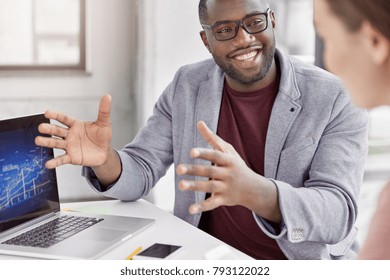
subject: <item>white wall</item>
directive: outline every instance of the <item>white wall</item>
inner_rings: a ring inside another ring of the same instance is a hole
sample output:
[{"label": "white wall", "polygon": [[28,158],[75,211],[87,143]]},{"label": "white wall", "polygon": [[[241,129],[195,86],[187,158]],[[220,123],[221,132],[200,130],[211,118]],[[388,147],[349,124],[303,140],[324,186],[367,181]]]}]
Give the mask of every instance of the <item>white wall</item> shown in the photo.
[{"label": "white wall", "polygon": [[140,115],[141,124],[145,123],[147,117],[152,113],[153,105],[164,89],[173,78],[174,75],[180,66],[202,60],[211,57],[201,41],[199,33],[201,29],[198,18],[198,0],[185,1],[181,0],[165,0],[161,1],[151,0],[140,0],[140,22],[139,47],[142,71],[141,81],[142,87],[139,97],[142,104],[141,117]]},{"label": "white wall", "polygon": [[[50,109],[62,111],[81,119],[95,120],[100,98],[104,93],[110,93],[113,97],[112,115],[113,127],[113,145],[120,148],[133,137],[137,124],[136,118],[137,110],[134,91],[136,63],[135,59],[136,45],[136,20],[134,16],[136,9],[135,2],[127,0],[92,0],[87,2],[87,29],[89,74],[58,72],[54,73],[18,72],[0,73],[0,118],[4,118],[40,112]],[[80,175],[80,167],[64,166],[57,170],[58,180],[60,184],[60,198],[64,201],[102,198],[94,193],[86,184],[85,180]]]},{"label": "white wall", "polygon": [[[144,124],[152,112],[154,103],[173,78],[175,73],[180,66],[202,60],[211,57],[200,38],[199,32],[201,29],[198,18],[198,0],[185,1],[181,0],[166,0],[162,1],[150,0],[140,1],[140,24],[139,46],[141,62],[139,97],[140,103],[140,125]],[[173,206],[174,176],[174,169],[171,167],[166,176],[159,181],[152,194],[154,203],[165,210],[171,211]]]},{"label": "white wall", "polygon": [[276,34],[278,47],[287,53],[298,56],[314,56],[315,38],[315,33],[313,23],[312,0],[296,0],[292,1],[274,0],[271,3],[271,9],[275,10],[276,24]]}]

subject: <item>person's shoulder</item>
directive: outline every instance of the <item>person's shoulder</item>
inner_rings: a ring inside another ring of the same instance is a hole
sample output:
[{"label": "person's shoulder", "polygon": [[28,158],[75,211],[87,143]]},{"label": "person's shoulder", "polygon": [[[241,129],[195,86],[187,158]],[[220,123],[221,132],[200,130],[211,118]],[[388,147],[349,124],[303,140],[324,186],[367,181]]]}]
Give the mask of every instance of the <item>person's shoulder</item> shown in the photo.
[{"label": "person's shoulder", "polygon": [[339,80],[336,76],[329,72],[317,66],[312,62],[305,61],[300,58],[290,55],[286,55],[286,57],[290,62],[293,65],[295,72],[304,75],[309,75],[314,77],[325,78],[323,79]]},{"label": "person's shoulder", "polygon": [[[310,100],[316,103],[320,102],[325,105],[333,106],[334,102],[339,102],[343,104],[350,102],[350,98],[347,93],[340,78],[333,74],[321,68],[314,65],[313,63],[304,61],[299,58],[289,55],[284,55],[279,52],[279,57],[282,67],[282,71],[284,70],[285,83],[291,87],[295,87],[299,91],[299,96],[307,101]],[[285,91],[288,87],[285,87]]]},{"label": "person's shoulder", "polygon": [[189,64],[183,65],[184,66],[180,67],[179,72],[191,73],[198,72],[207,73],[212,70],[214,70],[217,66],[214,60],[210,58],[201,61]]},{"label": "person's shoulder", "polygon": [[[288,95],[292,87],[293,88],[297,89],[298,94],[294,97],[302,96],[309,98],[323,99],[334,100],[337,96],[345,91],[341,81],[337,76],[321,68],[316,66],[311,62],[304,61],[299,58],[289,55],[284,54],[277,49],[276,56],[281,68],[282,88]],[[327,91],[327,95],[323,93]]]},{"label": "person's shoulder", "polygon": [[184,65],[180,67],[175,76],[177,82],[183,82],[193,84],[198,84],[203,81],[210,79],[211,77],[215,77],[214,75],[219,73],[222,70],[218,67],[213,59],[207,59],[201,61],[189,64]]},{"label": "person's shoulder", "polygon": [[299,58],[292,56],[287,56],[294,69],[294,72],[298,75],[304,76],[305,78],[318,79],[328,80],[332,82],[332,83],[336,82],[337,84],[341,85],[341,79],[339,78],[335,75],[330,72],[319,67],[310,62],[308,62],[304,61]]}]

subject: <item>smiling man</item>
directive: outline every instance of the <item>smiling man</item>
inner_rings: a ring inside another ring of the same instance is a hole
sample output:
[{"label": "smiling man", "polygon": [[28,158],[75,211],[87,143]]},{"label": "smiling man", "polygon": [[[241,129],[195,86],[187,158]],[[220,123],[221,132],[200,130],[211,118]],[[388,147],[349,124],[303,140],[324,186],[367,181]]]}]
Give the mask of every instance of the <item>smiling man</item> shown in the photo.
[{"label": "smiling man", "polygon": [[367,114],[353,106],[337,78],[329,73],[283,54],[275,48],[275,30],[277,26],[274,13],[265,0],[201,0],[199,4],[199,17],[203,29],[200,34],[204,44],[214,58],[182,67],[156,103],[153,114],[134,140],[118,152],[111,147],[110,96],[104,96],[100,104],[98,118],[93,122],[83,122],[61,113],[47,112],[46,116],[67,126],[41,125],[40,132],[57,136],[53,138],[37,137],[36,144],[63,149],[66,153],[46,163],[49,168],[69,163],[85,166],[83,172],[94,189],[105,195],[127,201],[139,199],[151,190],[172,164],[176,165],[174,214],[238,249],[257,259],[352,259],[357,251],[355,222],[357,217],[357,199],[362,181],[364,161],[367,150]]},{"label": "smiling man", "polygon": [[[274,15],[267,6],[266,1],[248,1],[244,9],[241,2],[233,3],[230,0],[222,4],[217,1],[201,1],[200,6],[200,19],[202,26],[206,31],[201,33],[202,40],[212,55],[216,63],[225,72],[227,81],[234,89],[245,91],[255,90],[259,87],[264,87],[275,79],[276,73],[276,67],[274,59],[275,49],[275,38],[273,30],[275,26]],[[237,8],[240,12],[236,15],[241,15],[242,17],[235,21],[227,20],[225,15],[232,15],[231,11]],[[261,39],[254,40],[256,34],[262,33]],[[257,6],[258,10],[253,10],[251,2]],[[212,24],[205,24],[205,22],[212,22]],[[262,6],[263,10],[259,10]]]}]

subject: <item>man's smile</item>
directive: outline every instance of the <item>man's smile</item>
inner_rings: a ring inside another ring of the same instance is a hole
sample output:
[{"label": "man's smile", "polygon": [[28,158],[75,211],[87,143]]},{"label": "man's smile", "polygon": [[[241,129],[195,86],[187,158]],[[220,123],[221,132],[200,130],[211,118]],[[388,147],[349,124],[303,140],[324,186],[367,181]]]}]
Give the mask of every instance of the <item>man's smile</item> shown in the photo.
[{"label": "man's smile", "polygon": [[250,60],[254,58],[258,53],[258,51],[252,51],[252,52],[240,55],[235,56],[234,59],[241,61]]},{"label": "man's smile", "polygon": [[261,59],[262,48],[258,47],[254,48],[250,48],[238,51],[232,53],[229,57],[234,65],[239,68],[250,68],[255,67],[260,65]]}]

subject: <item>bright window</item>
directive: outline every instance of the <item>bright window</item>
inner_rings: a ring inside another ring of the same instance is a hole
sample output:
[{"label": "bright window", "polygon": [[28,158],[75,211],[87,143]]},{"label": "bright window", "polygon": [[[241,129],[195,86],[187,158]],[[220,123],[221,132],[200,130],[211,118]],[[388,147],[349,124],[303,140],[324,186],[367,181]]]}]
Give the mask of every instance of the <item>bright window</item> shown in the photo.
[{"label": "bright window", "polygon": [[64,69],[85,70],[85,0],[0,0],[0,70],[15,70]]}]

